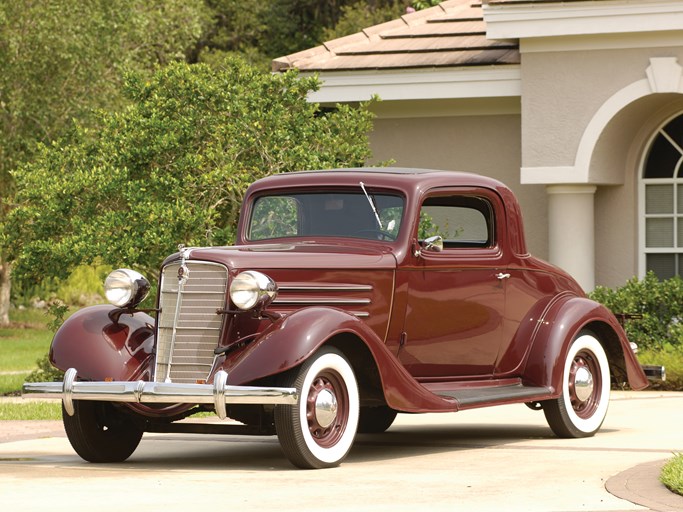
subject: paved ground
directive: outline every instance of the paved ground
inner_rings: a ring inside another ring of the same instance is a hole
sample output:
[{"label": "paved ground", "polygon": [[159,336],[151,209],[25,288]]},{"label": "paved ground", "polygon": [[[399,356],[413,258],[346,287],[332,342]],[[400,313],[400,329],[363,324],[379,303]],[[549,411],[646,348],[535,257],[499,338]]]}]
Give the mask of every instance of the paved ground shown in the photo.
[{"label": "paved ground", "polygon": [[683,451],[683,393],[615,393],[602,431],[591,439],[559,440],[548,430],[543,415],[518,405],[443,415],[401,415],[386,434],[359,436],[350,456],[340,468],[318,471],[293,470],[281,454],[276,439],[165,434],[146,434],[137,452],[124,464],[96,465],[83,462],[72,451],[58,422],[0,422],[0,500],[2,510],[79,510],[118,511],[132,506],[137,510],[255,510],[306,511],[312,510],[433,511],[584,511],[683,510],[683,498],[667,491],[657,480],[659,466],[673,452]]}]

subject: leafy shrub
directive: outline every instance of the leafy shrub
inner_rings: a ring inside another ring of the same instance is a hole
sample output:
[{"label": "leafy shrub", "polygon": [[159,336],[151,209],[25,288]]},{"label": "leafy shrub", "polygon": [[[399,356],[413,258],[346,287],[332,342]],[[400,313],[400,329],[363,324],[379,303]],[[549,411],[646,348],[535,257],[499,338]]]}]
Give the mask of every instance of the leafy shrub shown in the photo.
[{"label": "leafy shrub", "polygon": [[624,286],[614,289],[599,287],[590,294],[591,298],[603,304],[616,313],[640,314],[643,318],[630,320],[625,323],[625,330],[630,340],[638,344],[639,349],[667,350],[673,347],[679,348],[683,347],[683,279],[677,276],[668,280],[660,281],[654,273],[650,272],[641,280],[634,278],[628,281]]},{"label": "leafy shrub", "polygon": [[[52,366],[49,360],[49,352],[36,360],[37,367],[24,379],[28,382],[44,382],[59,381],[63,380],[64,372]],[[60,301],[54,301],[48,307],[47,315],[51,318],[47,326],[52,332],[56,332],[59,327],[63,324],[65,317],[68,313],[68,307]]]},{"label": "leafy shrub", "polygon": [[331,111],[307,100],[308,93],[320,86],[316,78],[303,78],[292,72],[277,75],[261,73],[237,59],[231,59],[214,68],[201,64],[193,65],[175,63],[159,70],[148,81],[133,73],[126,76],[125,90],[131,105],[120,113],[100,112],[97,131],[78,125],[61,140],[39,147],[34,158],[15,172],[17,206],[10,214],[3,243],[15,262],[14,279],[28,285],[65,275],[81,264],[100,263],[135,268],[151,276],[163,258],[174,251],[179,242],[188,245],[218,245],[232,242],[242,197],[248,185],[258,178],[286,171],[361,166],[370,155],[368,135],[373,122],[370,110],[342,105]]},{"label": "leafy shrub", "polygon": [[33,370],[25,379],[26,382],[55,382],[62,381],[64,376],[64,372],[52,366],[49,360],[49,355],[47,353],[36,361],[37,369]]},{"label": "leafy shrub", "polygon": [[58,298],[68,305],[75,306],[86,306],[95,303],[104,301],[104,281],[106,277],[113,269],[111,265],[106,265],[98,264],[97,261],[92,265],[81,265],[75,268],[68,278],[64,281],[60,282],[55,293]]},{"label": "leafy shrub", "polygon": [[11,302],[15,306],[32,307],[40,300],[50,302],[57,298],[69,306],[85,306],[102,302],[104,294],[103,284],[107,274],[113,270],[112,265],[102,265],[97,260],[91,265],[78,265],[69,276],[64,279],[52,278],[46,278],[38,282],[17,281],[12,288]]},{"label": "leafy shrub", "polygon": [[680,495],[683,495],[683,453],[676,453],[674,457],[667,462],[662,469],[660,476],[660,481],[673,492]]},{"label": "leafy shrub", "polygon": [[646,365],[660,365],[665,367],[666,371],[666,381],[650,381],[650,389],[676,391],[683,390],[683,345],[676,346],[668,345],[660,349],[654,350],[639,350],[637,356],[640,363]]}]

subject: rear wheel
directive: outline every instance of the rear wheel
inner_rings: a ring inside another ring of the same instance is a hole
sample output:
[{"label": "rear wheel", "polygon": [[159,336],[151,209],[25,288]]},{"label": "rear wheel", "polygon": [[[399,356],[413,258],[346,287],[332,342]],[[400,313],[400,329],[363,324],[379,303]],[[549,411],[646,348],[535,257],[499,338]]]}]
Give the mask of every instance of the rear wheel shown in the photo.
[{"label": "rear wheel", "polygon": [[78,455],[86,461],[98,463],[105,462],[121,462],[127,459],[136,449],[143,435],[143,430],[128,416],[118,410],[111,403],[91,401],[74,401],[74,415],[70,417],[62,407],[64,427],[70,443]]},{"label": "rear wheel", "polygon": [[354,372],[345,357],[333,347],[323,347],[288,377],[285,386],[294,387],[299,391],[299,403],[295,405],[278,405],[275,410],[275,426],[280,443],[285,454],[295,466],[305,469],[316,469],[338,466],[347,455],[354,441],[359,418],[359,394]]},{"label": "rear wheel", "polygon": [[599,429],[605,418],[609,402],[610,390],[610,378],[608,362],[603,347],[591,332],[582,332],[574,341],[570,347],[564,364],[562,395],[557,399],[543,402],[543,409],[549,425],[558,437],[568,438],[590,437]]},{"label": "rear wheel", "polygon": [[373,407],[361,407],[358,426],[358,433],[381,433],[386,431],[391,426],[397,415],[397,411],[392,409],[387,406],[377,406]]}]

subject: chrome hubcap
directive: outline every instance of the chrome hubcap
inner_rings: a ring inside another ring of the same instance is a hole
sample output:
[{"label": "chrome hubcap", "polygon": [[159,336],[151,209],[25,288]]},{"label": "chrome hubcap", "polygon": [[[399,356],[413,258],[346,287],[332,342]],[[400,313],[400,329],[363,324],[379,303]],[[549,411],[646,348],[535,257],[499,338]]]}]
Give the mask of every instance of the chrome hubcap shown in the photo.
[{"label": "chrome hubcap", "polygon": [[594,389],[594,384],[593,375],[587,367],[579,367],[576,371],[574,383],[574,390],[576,398],[581,402],[584,402],[590,398]]},{"label": "chrome hubcap", "polygon": [[329,427],[335,420],[337,416],[338,406],[335,395],[327,389],[323,389],[318,394],[315,401],[315,417],[317,422],[320,427],[325,428]]}]

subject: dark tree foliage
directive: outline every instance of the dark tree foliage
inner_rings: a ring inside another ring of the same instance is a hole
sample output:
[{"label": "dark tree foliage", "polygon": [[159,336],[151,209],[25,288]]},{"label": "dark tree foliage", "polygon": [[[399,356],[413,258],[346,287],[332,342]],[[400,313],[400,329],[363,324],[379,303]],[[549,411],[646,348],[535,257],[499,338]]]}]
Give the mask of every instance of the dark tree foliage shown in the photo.
[{"label": "dark tree foliage", "polygon": [[314,47],[328,40],[362,30],[363,28],[399,17],[414,3],[409,0],[262,0],[246,4],[241,0],[206,0],[208,6],[213,13],[213,23],[190,54],[190,62],[204,61],[212,62],[216,53],[239,53],[251,62],[268,70],[272,59]]}]

